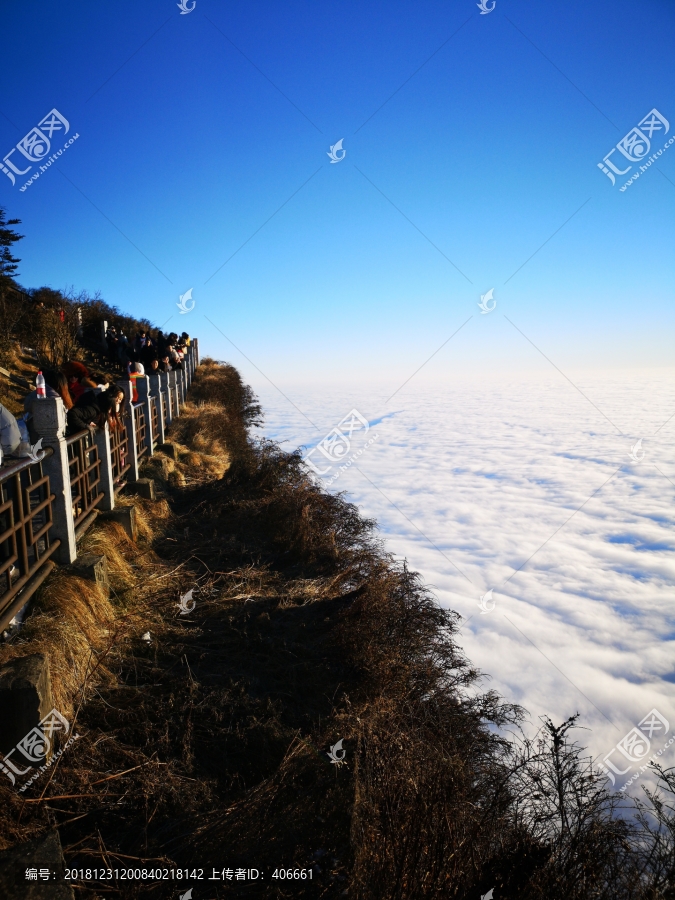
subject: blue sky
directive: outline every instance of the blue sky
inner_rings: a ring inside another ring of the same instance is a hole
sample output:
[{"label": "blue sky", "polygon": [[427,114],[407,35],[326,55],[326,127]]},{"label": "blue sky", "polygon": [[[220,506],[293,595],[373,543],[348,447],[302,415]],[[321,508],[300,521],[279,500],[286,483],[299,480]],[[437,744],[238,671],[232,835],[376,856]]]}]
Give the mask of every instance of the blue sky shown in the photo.
[{"label": "blue sky", "polygon": [[[0,203],[22,221],[21,282],[100,292],[109,303],[199,336],[203,351],[232,361],[254,385],[263,378],[250,361],[281,386],[370,380],[395,385],[419,366],[466,321],[462,329],[416,377],[438,379],[474,369],[518,370],[549,365],[515,327],[562,368],[672,366],[675,146],[623,194],[601,173],[596,164],[654,107],[675,127],[673,38],[675,11],[670,0],[538,3],[498,0],[492,13],[481,15],[475,2],[230,4],[198,0],[193,12],[182,16],[174,0],[147,0],[142,4],[66,2],[52,5],[0,3],[5,49],[0,117],[1,157],[54,107],[80,136],[64,156],[23,193],[0,173]],[[188,316],[178,316],[177,297],[191,287],[197,306]],[[482,317],[476,303],[492,287],[496,311]],[[326,151],[342,137],[346,157],[332,165]]]}]

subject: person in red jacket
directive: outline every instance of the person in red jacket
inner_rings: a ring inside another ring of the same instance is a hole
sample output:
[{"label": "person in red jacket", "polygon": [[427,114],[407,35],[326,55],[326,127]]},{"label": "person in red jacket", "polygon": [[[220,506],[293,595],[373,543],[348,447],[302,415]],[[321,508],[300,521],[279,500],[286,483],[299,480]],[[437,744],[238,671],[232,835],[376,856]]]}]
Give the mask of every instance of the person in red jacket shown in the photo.
[{"label": "person in red jacket", "polygon": [[76,402],[84,393],[92,388],[96,387],[96,383],[91,378],[91,374],[86,366],[82,363],[76,360],[72,360],[62,365],[62,371],[68,380],[68,389],[73,401]]}]

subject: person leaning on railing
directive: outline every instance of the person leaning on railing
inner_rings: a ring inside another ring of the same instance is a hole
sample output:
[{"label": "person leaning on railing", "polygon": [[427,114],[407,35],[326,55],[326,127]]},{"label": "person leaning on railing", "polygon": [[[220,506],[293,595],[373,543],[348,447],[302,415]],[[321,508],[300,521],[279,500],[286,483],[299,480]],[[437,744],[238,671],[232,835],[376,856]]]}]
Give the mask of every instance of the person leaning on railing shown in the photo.
[{"label": "person leaning on railing", "polygon": [[97,427],[103,428],[107,420],[111,430],[118,430],[124,428],[123,418],[125,402],[124,392],[118,385],[112,384],[105,390],[98,393],[91,391],[86,392],[68,412],[68,434],[74,434],[85,429]]}]

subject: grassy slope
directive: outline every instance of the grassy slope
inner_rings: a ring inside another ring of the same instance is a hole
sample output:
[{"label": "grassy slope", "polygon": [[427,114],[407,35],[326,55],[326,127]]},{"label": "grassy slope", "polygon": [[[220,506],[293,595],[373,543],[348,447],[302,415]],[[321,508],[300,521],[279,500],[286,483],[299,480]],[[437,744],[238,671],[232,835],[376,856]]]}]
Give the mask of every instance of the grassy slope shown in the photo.
[{"label": "grassy slope", "polygon": [[[162,499],[153,504],[134,499],[142,524],[142,540],[134,546],[114,523],[94,529],[85,539],[85,550],[108,555],[114,595],[105,601],[94,586],[61,570],[40,592],[34,614],[13,644],[0,646],[0,661],[38,651],[50,654],[56,706],[76,721],[75,730],[84,736],[23,796],[0,784],[0,840],[5,847],[58,823],[69,865],[84,867],[173,863],[178,866],[255,867],[265,872],[266,881],[250,888],[234,884],[217,896],[255,893],[269,897],[476,898],[497,885],[496,897],[610,897],[581,881],[576,856],[570,872],[544,873],[549,850],[514,819],[507,769],[512,753],[493,726],[517,721],[519,712],[476,690],[476,676],[454,644],[455,616],[440,609],[412,574],[385,555],[369,523],[345,500],[321,493],[305,475],[299,456],[246,436],[258,408],[234,369],[208,363],[200,368],[184,413],[169,433],[179,459],[160,455],[147,463],[143,474],[156,478]],[[269,880],[274,867],[313,869],[313,879],[288,883]],[[176,897],[176,889],[118,885],[118,896]],[[597,853],[583,878],[606,883],[602,860],[617,856]],[[196,609],[188,616],[179,615],[177,597],[195,586]],[[345,765],[332,765],[326,752],[340,738],[345,742]],[[214,882],[195,891],[194,900],[216,896]],[[79,891],[78,897],[108,896],[103,890]]]}]

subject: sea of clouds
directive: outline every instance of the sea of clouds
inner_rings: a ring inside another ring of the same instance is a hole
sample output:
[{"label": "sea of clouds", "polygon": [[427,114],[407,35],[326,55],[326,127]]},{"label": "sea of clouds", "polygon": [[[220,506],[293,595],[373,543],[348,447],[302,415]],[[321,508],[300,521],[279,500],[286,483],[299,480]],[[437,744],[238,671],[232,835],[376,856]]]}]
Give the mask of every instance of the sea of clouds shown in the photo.
[{"label": "sea of clouds", "polygon": [[[316,448],[311,455],[329,491],[344,491],[365,515],[376,518],[388,549],[420,573],[442,605],[462,614],[461,641],[467,657],[490,678],[484,683],[527,709],[532,731],[543,715],[558,722],[577,712],[587,730],[576,734],[598,762],[655,707],[669,725],[668,733],[656,722],[648,757],[675,734],[675,545],[674,522],[675,467],[672,451],[675,428],[675,378],[672,371],[643,370],[630,373],[565,377],[458,379],[439,385],[408,385],[391,398],[380,388],[276,390],[269,386],[257,389],[267,415],[263,432],[289,449],[304,445],[307,454],[354,409],[369,423],[354,419],[348,448],[338,435],[332,454],[346,453],[335,464]],[[611,760],[629,773],[615,779],[617,788],[641,769],[615,753]],[[658,760],[675,766],[675,743]]]}]

